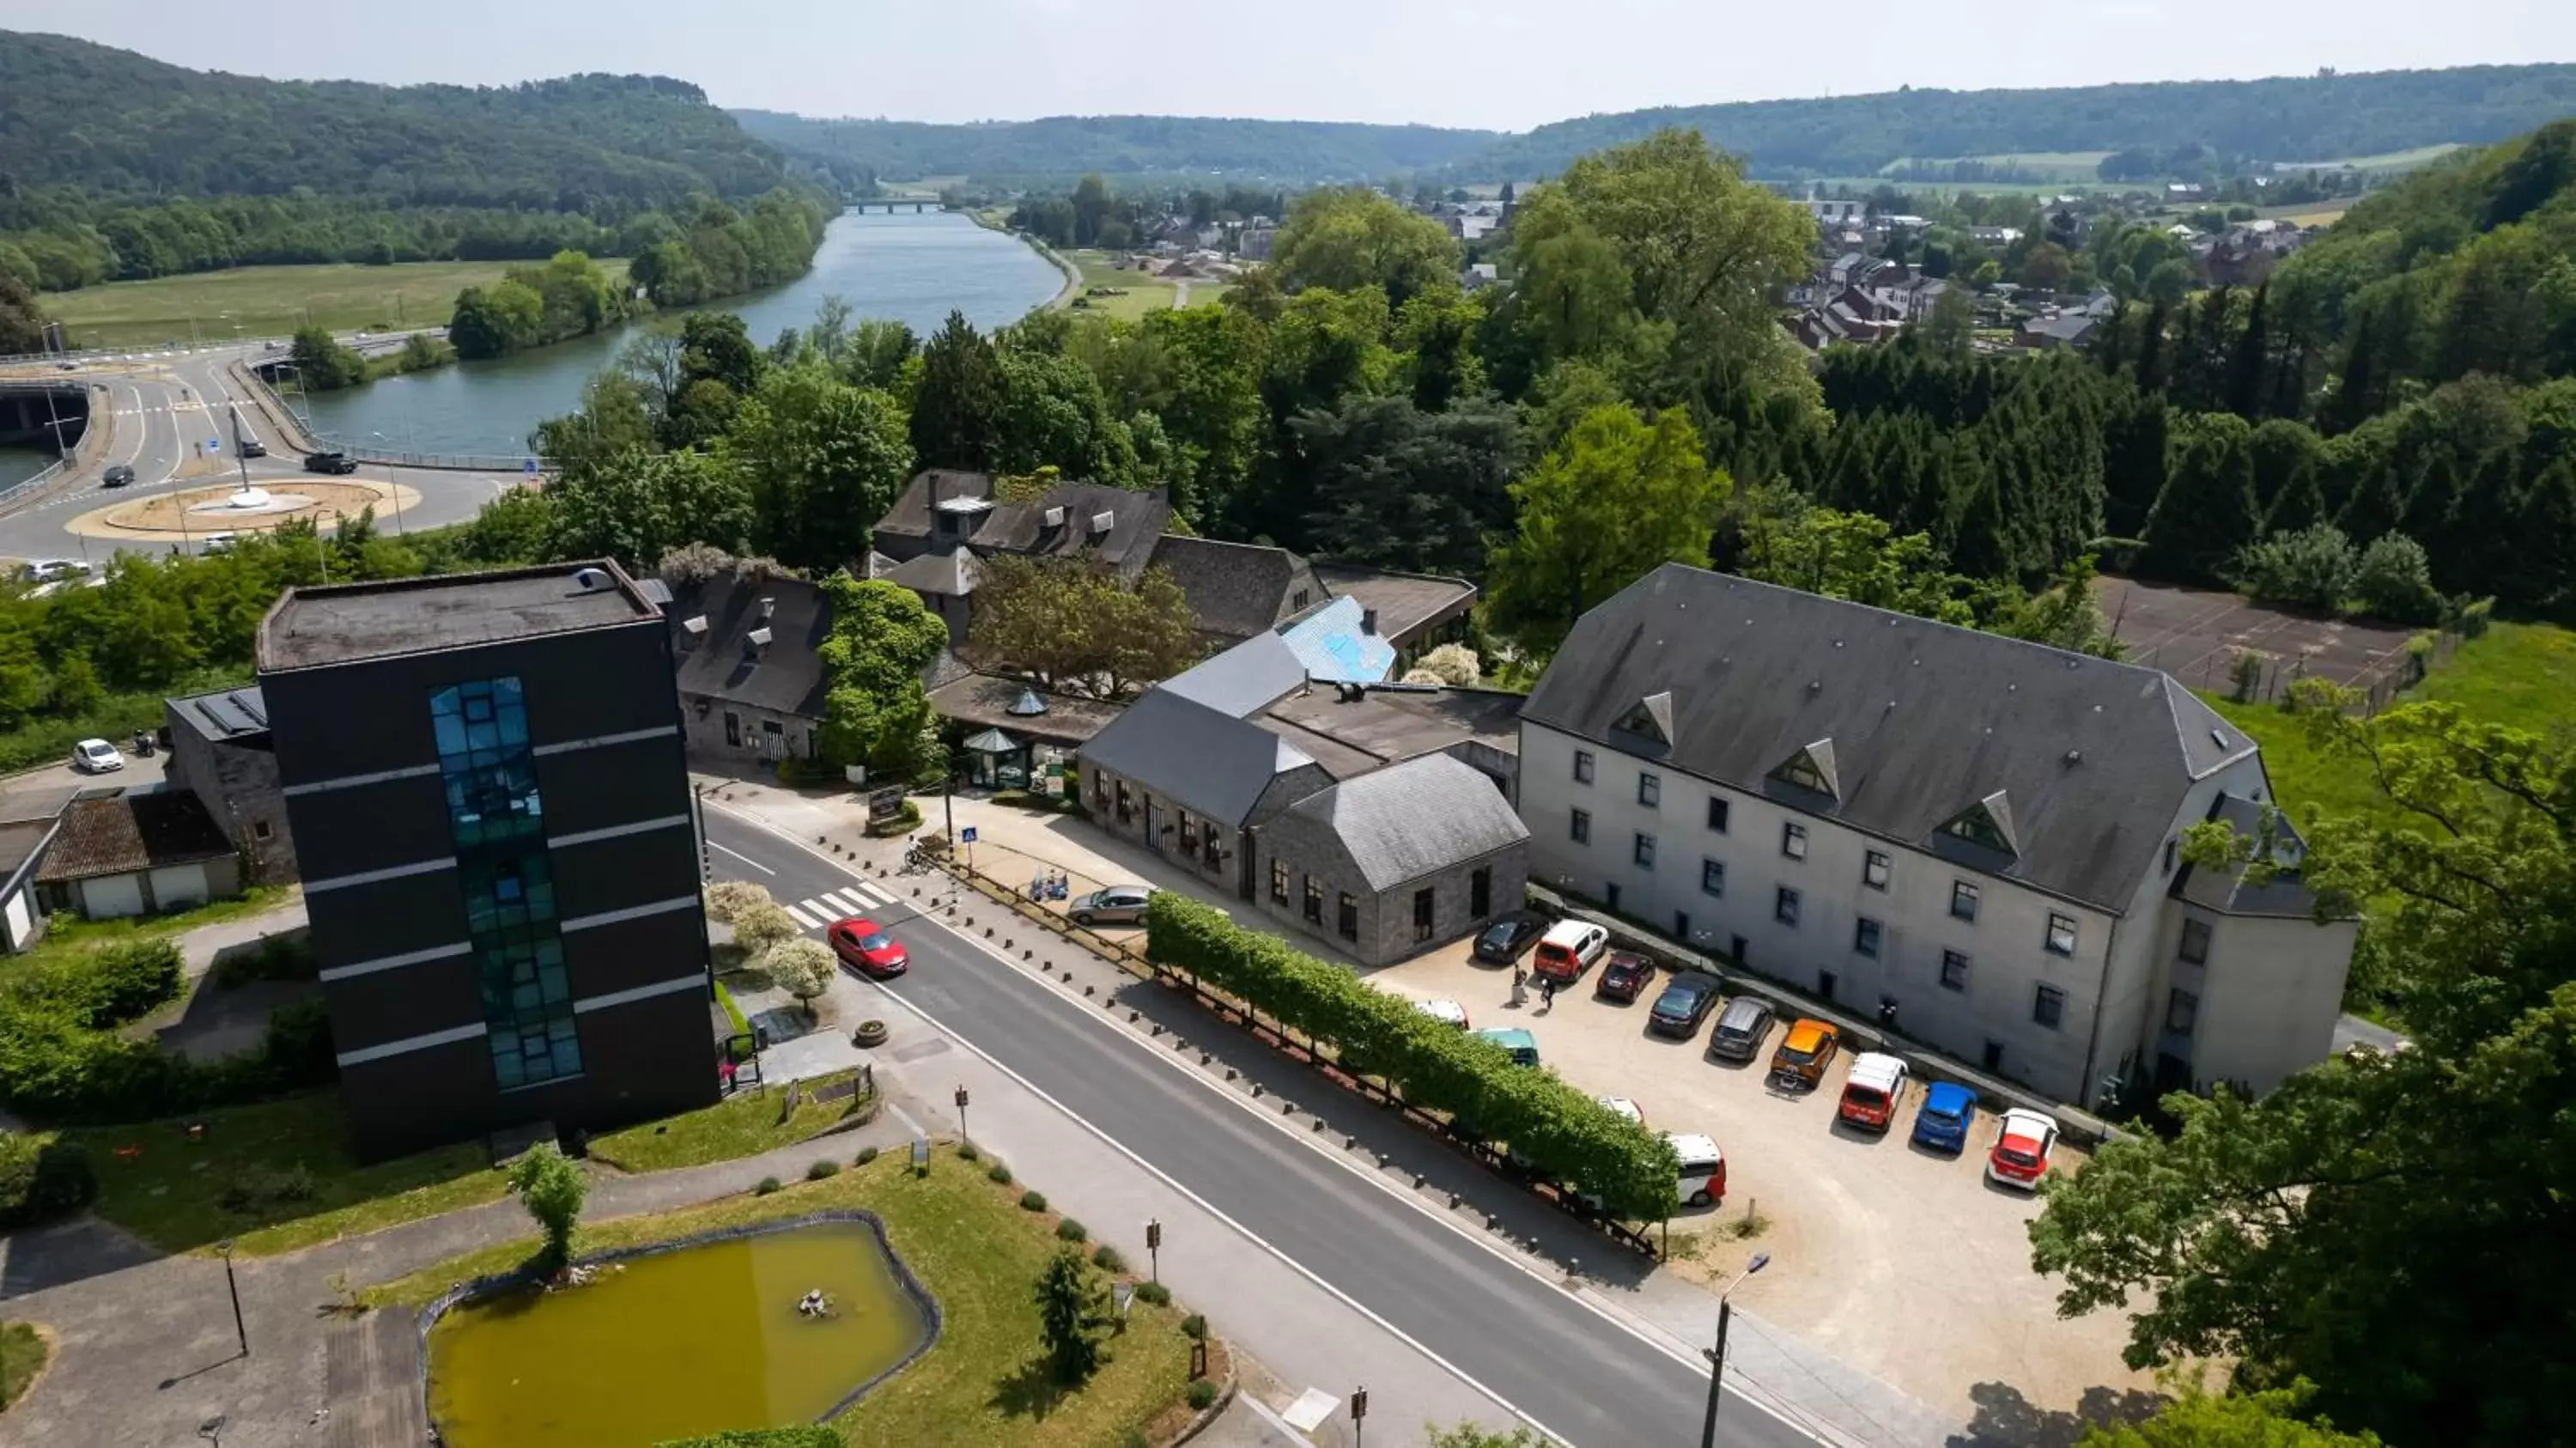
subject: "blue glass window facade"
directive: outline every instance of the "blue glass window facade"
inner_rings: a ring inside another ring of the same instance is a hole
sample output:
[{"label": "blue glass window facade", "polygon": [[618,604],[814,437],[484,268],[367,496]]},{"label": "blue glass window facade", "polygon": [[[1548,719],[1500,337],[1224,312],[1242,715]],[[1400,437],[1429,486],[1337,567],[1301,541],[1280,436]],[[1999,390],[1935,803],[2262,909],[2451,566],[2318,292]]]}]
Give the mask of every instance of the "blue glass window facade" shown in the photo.
[{"label": "blue glass window facade", "polygon": [[506,677],[456,685],[432,694],[431,711],[497,1084],[505,1091],[579,1075],[581,1058],[543,829],[543,814],[520,679]]}]

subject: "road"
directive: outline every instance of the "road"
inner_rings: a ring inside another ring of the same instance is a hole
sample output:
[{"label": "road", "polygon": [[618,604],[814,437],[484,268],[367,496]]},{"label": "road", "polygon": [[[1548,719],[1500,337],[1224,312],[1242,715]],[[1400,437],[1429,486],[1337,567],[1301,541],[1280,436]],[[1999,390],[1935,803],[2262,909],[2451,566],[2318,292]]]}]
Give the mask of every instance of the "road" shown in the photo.
[{"label": "road", "polygon": [[[1319,1280],[1554,1435],[1585,1448],[1639,1448],[1695,1442],[1705,1405],[1707,1372],[1528,1272],[1469,1235],[1279,1128],[1238,1101],[1157,1059],[1148,1048],[967,939],[923,917],[885,920],[901,931],[913,969],[885,988],[1018,1075]],[[759,882],[784,901],[844,888],[857,877],[768,830],[710,807],[704,821],[717,877]],[[1719,1443],[1755,1448],[1807,1443],[1808,1438],[1730,1392],[1719,1422]]]}]

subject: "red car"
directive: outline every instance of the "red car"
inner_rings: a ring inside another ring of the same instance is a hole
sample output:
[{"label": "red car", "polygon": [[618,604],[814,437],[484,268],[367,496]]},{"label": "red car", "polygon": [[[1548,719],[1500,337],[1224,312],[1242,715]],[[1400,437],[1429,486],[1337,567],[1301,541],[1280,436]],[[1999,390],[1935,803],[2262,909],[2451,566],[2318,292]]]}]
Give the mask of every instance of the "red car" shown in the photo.
[{"label": "red car", "polygon": [[1613,951],[1608,955],[1602,972],[1596,982],[1596,993],[1599,997],[1633,1003],[1656,976],[1655,962],[1645,956],[1623,951]]},{"label": "red car", "polygon": [[862,918],[848,918],[835,923],[828,932],[829,943],[842,964],[870,977],[887,978],[904,974],[908,968],[908,955],[904,947],[873,921]]}]

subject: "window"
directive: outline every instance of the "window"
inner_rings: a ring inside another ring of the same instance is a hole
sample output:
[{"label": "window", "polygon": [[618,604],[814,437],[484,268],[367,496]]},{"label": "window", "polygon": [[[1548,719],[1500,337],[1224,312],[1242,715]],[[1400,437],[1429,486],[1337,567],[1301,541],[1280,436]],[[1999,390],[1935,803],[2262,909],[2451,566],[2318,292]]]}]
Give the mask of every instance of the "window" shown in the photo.
[{"label": "window", "polygon": [[1674,918],[1674,935],[1676,939],[1687,942],[1691,937],[1690,917],[1686,912],[1676,911]]},{"label": "window", "polygon": [[1701,888],[1704,893],[1714,897],[1723,895],[1726,870],[1723,862],[1713,858],[1703,858]]},{"label": "window", "polygon": [[1653,773],[1641,771],[1638,777],[1637,792],[1637,801],[1640,805],[1652,808],[1659,806],[1660,784],[1659,776]]},{"label": "window", "polygon": [[1569,831],[1571,840],[1579,844],[1589,844],[1591,818],[1588,811],[1578,808],[1571,810]]},{"label": "window", "polygon": [[1273,902],[1286,905],[1290,898],[1290,873],[1284,863],[1274,860],[1270,871],[1270,894]]},{"label": "window", "polygon": [[431,695],[430,707],[496,1084],[505,1091],[580,1075],[582,1058],[568,982],[521,682],[513,677],[454,685]]},{"label": "window", "polygon": [[1492,912],[1492,872],[1490,867],[1480,867],[1470,874],[1470,917],[1481,919]]},{"label": "window", "polygon": [[2073,917],[2051,911],[2047,918],[2045,949],[2050,953],[2062,956],[2071,956],[2075,951],[2077,939],[2077,923]]},{"label": "window", "polygon": [[2168,876],[2172,874],[2176,865],[2177,841],[2169,837],[2164,844],[2162,855],[2162,872]]},{"label": "window", "polygon": [[1095,806],[1104,811],[1109,807],[1109,785],[1107,776],[1094,769],[1092,773],[1092,795]]},{"label": "window", "polygon": [[1635,835],[1632,852],[1633,863],[1642,868],[1650,870],[1654,867],[1656,841],[1653,835],[1641,832]]},{"label": "window", "polygon": [[762,731],[765,739],[783,739],[784,729],[782,721],[773,720],[763,720],[762,725]]},{"label": "window", "polygon": [[1115,808],[1116,816],[1121,824],[1132,821],[1133,811],[1132,799],[1129,784],[1123,778],[1116,782],[1115,791],[1116,801]]},{"label": "window", "polygon": [[1787,887],[1778,887],[1775,897],[1775,919],[1781,923],[1794,926],[1799,922],[1801,899],[1799,890]]},{"label": "window", "polygon": [[2179,1036],[2190,1036],[2196,1023],[2198,998],[2195,993],[2177,988],[2170,991],[2165,1026],[2167,1033]]},{"label": "window", "polygon": [[1876,850],[1865,851],[1864,870],[1864,885],[1883,891],[1888,889],[1892,871],[1891,856]]},{"label": "window", "polygon": [[1573,777],[1576,782],[1589,785],[1594,781],[1595,758],[1592,752],[1587,750],[1577,750],[1574,755],[1573,766]]},{"label": "window", "polygon": [[1309,590],[1299,589],[1292,593],[1292,612],[1302,612],[1308,607],[1310,597]]},{"label": "window", "polygon": [[1222,835],[1213,822],[1209,822],[1203,830],[1202,843],[1202,856],[1205,866],[1212,870],[1220,868],[1222,861]]},{"label": "window", "polygon": [[728,746],[739,747],[743,741],[740,715],[728,710],[724,715],[725,733],[725,741]]},{"label": "window", "polygon": [[1320,927],[1323,919],[1323,908],[1324,892],[1319,882],[1310,875],[1305,878],[1303,902],[1303,916]]},{"label": "window", "polygon": [[255,840],[266,841],[272,838],[273,830],[271,822],[263,818],[253,821],[253,833]]},{"label": "window", "polygon": [[1337,929],[1342,938],[1355,942],[1358,938],[1358,902],[1354,896],[1346,892],[1338,894],[1338,910]]},{"label": "window", "polygon": [[1866,917],[1856,919],[1853,946],[1855,953],[1875,959],[1880,953],[1882,930],[1881,922]]},{"label": "window", "polygon": [[1970,957],[1956,950],[1946,949],[1942,952],[1942,960],[1939,980],[1944,988],[1955,991],[1964,991],[1967,985],[1970,967]]},{"label": "window", "polygon": [[1974,922],[1977,918],[1981,889],[1971,881],[1955,881],[1949,910],[1953,917],[1965,921]]},{"label": "window", "polygon": [[1707,800],[1706,823],[1709,830],[1720,833],[1727,833],[1731,811],[1729,800],[1712,794]]},{"label": "window", "polygon": [[1414,892],[1412,903],[1413,909],[1413,938],[1416,943],[1430,941],[1434,932],[1435,902],[1435,889],[1426,887]]},{"label": "window", "polygon": [[1181,854],[1186,858],[1195,854],[1198,848],[1197,829],[1194,819],[1187,810],[1178,811],[1178,827]]},{"label": "window", "polygon": [[1807,856],[1807,831],[1803,825],[1795,822],[1788,822],[1783,825],[1782,853],[1789,858],[1803,861]]},{"label": "window", "polygon": [[2065,999],[2063,991],[2055,987],[2043,984],[2036,988],[2032,1017],[2034,1023],[2052,1029],[2058,1028],[2062,1019]]},{"label": "window", "polygon": [[2195,919],[2186,919],[2183,925],[2178,953],[2182,961],[2197,965],[2206,965],[2212,933],[2208,923]]},{"label": "window", "polygon": [[1803,752],[1779,768],[1774,777],[1782,781],[1816,793],[1829,795],[1834,793],[1832,786],[1810,756]]},{"label": "window", "polygon": [[464,847],[540,835],[543,823],[520,681],[513,677],[453,686],[431,696],[432,720],[455,844]]},{"label": "window", "polygon": [[1621,887],[1618,881],[1606,881],[1603,897],[1604,904],[1612,912],[1617,912],[1621,906]]}]

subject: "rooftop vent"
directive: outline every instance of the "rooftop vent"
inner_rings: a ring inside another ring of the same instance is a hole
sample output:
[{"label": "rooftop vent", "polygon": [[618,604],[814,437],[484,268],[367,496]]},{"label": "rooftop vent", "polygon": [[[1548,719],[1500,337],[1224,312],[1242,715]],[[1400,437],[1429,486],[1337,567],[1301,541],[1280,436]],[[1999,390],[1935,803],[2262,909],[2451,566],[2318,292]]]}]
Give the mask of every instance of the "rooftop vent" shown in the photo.
[{"label": "rooftop vent", "polygon": [[1093,515],[1090,520],[1090,532],[1103,536],[1113,530],[1116,522],[1116,512],[1104,510]]},{"label": "rooftop vent", "polygon": [[1062,505],[1049,507],[1043,511],[1043,525],[1048,528],[1058,528],[1063,526],[1066,520],[1066,509]]},{"label": "rooftop vent", "polygon": [[1372,608],[1362,610],[1361,625],[1362,634],[1373,636],[1378,633],[1378,611]]},{"label": "rooftop vent", "polygon": [[765,620],[772,618],[775,612],[776,602],[774,597],[763,596],[759,601],[760,615]]},{"label": "rooftop vent", "polygon": [[2219,747],[2224,748],[2230,747],[2227,736],[2219,730],[2211,729],[2210,734],[2211,738]]},{"label": "rooftop vent", "polygon": [[766,627],[751,630],[746,636],[747,642],[756,649],[767,647],[773,640],[773,631]]},{"label": "rooftop vent", "polygon": [[701,614],[686,619],[681,627],[693,637],[702,636],[708,631],[709,621],[705,615]]},{"label": "rooftop vent", "polygon": [[612,590],[615,586],[613,577],[604,569],[586,567],[573,572],[572,581],[575,590],[582,593],[593,593]]}]

